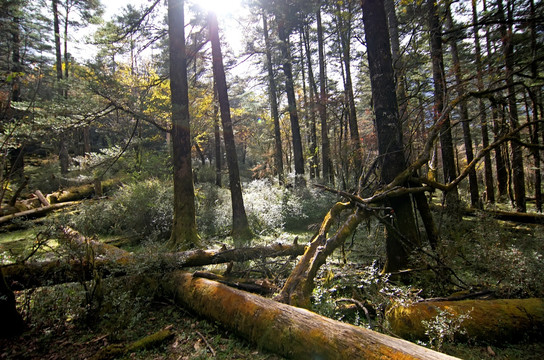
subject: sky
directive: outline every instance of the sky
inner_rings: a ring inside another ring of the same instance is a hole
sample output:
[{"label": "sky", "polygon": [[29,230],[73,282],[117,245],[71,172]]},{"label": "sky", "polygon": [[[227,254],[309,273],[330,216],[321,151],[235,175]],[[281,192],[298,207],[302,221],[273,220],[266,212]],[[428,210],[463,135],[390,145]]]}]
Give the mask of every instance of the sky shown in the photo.
[{"label": "sky", "polygon": [[[210,11],[216,11],[220,25],[220,32],[237,55],[242,51],[244,46],[243,41],[244,30],[241,20],[247,14],[248,10],[242,6],[242,0],[193,0],[201,6]],[[95,56],[96,52],[92,47],[86,44],[84,39],[92,37],[92,33],[99,27],[91,26],[80,30],[73,37],[79,41],[72,44],[71,51],[78,61],[82,62],[91,59]],[[154,0],[101,0],[105,10],[103,17],[104,21],[112,20],[116,16],[121,14],[123,8],[130,4],[137,8],[143,5],[148,5],[152,4]],[[186,13],[186,23],[190,14]]]}]

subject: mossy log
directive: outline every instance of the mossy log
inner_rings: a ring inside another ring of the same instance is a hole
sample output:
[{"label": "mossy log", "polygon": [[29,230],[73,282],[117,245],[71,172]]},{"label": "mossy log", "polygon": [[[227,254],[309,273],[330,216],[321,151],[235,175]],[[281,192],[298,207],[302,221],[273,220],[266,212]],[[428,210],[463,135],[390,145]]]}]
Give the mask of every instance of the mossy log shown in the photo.
[{"label": "mossy log", "polygon": [[387,312],[387,319],[393,332],[403,338],[413,340],[423,340],[428,339],[423,321],[432,321],[441,312],[447,311],[446,316],[451,320],[457,317],[469,313],[468,317],[461,322],[461,333],[456,334],[456,340],[464,341],[468,340],[489,343],[498,343],[511,342],[533,338],[541,339],[544,334],[544,299],[536,298],[526,299],[474,300],[427,302],[416,303],[406,307],[402,306],[395,306]]},{"label": "mossy log", "polygon": [[66,207],[67,207],[80,203],[76,201],[70,201],[72,202],[67,202],[55,204],[38,208],[27,210],[0,217],[0,224],[6,223],[16,218],[23,217],[27,217],[31,218],[43,216],[52,211]]},{"label": "mossy log", "polygon": [[[94,182],[78,186],[70,187],[66,189],[52,193],[47,195],[47,199],[51,204],[72,201],[76,201],[91,198],[94,196],[101,196],[96,193],[97,184]],[[102,182],[102,192],[107,192],[111,190],[120,186],[121,182],[119,179],[109,179]]]},{"label": "mossy log", "polygon": [[174,337],[175,334],[170,327],[147,336],[128,344],[112,344],[102,349],[91,358],[91,360],[104,360],[113,359],[125,354],[155,347]]},{"label": "mossy log", "polygon": [[350,203],[337,202],[326,215],[317,234],[314,236],[309,246],[290,275],[282,289],[276,298],[277,301],[300,307],[309,308],[310,304],[310,299],[314,286],[314,279],[320,267],[325,263],[328,256],[338,247],[342,244],[345,240],[356,228],[363,218],[358,209],[353,212],[339,227],[333,236],[327,237],[330,228],[334,222],[338,220],[340,213],[344,210],[353,208]]},{"label": "mossy log", "polygon": [[280,303],[273,300],[228,287],[214,281],[202,278],[196,278],[186,272],[178,271],[166,275],[162,283],[163,288],[172,295],[175,301],[201,315],[218,322],[260,347],[293,359],[453,359],[456,358],[439,353],[404,340],[395,338],[363,328],[339,322],[319,315],[307,310]]},{"label": "mossy log", "polygon": [[[144,259],[111,245],[87,238],[71,228],[63,228],[63,241],[73,248],[81,247],[86,244],[90,245],[96,257],[94,267],[106,276],[124,276],[131,266],[144,263],[161,262],[165,270],[173,270],[182,268],[224,263],[235,261],[245,261],[259,258],[289,256],[298,256],[304,253],[305,246],[296,244],[291,245],[278,243],[267,246],[248,248],[208,250],[194,250],[185,252],[160,254],[155,258],[151,258],[148,254]],[[65,260],[58,259],[47,261],[32,261],[3,266],[6,281],[18,290],[26,288],[92,279],[92,273],[86,263],[81,259]]]}]

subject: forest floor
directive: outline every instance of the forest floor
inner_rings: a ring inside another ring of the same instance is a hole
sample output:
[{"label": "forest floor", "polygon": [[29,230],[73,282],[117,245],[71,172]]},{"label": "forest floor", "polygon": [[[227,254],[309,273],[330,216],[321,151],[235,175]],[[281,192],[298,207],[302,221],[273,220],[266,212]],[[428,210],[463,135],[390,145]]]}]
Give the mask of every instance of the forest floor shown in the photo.
[{"label": "forest floor", "polygon": [[[109,344],[128,344],[166,328],[170,329],[175,335],[154,347],[128,352],[115,358],[124,359],[282,359],[283,357],[261,350],[218,325],[180,307],[161,295],[159,290],[153,287],[129,286],[124,279],[104,279],[99,290],[103,293],[102,301],[98,306],[87,298],[91,289],[86,289],[79,283],[65,284],[17,292],[19,308],[29,326],[23,336],[0,341],[0,359],[102,359],[111,358],[101,353]],[[339,320],[333,294],[348,290],[348,282],[361,282],[360,272],[361,264],[376,256],[375,249],[368,249],[368,242],[363,250],[347,246],[346,250],[348,259],[357,259],[353,265],[343,263],[346,254],[335,254],[323,269],[316,287],[316,311]],[[466,344],[446,342],[440,351],[466,359],[544,359],[544,341],[530,343],[510,344]],[[6,254],[22,251],[31,244],[36,235],[35,228],[0,234],[0,261],[6,261]],[[505,222],[500,222],[501,226],[493,225],[497,241],[504,237],[508,239],[530,239],[538,241],[537,251],[541,254],[541,225],[521,225],[504,230]],[[469,242],[463,245],[459,239],[455,246],[462,252],[473,248],[474,235],[483,234],[487,240],[493,235],[488,224],[478,232],[468,234]],[[510,271],[519,266],[520,251],[488,255],[491,256],[505,256],[505,261],[514,256]],[[540,279],[530,274],[542,271],[536,268],[539,262],[527,265],[524,282]],[[479,258],[463,258],[467,265],[477,263]],[[306,241],[312,234],[298,234],[302,242]],[[287,273],[294,263],[292,259],[286,269]],[[53,248],[58,244],[53,241],[48,244]],[[345,317],[344,320],[352,322],[353,318]],[[498,265],[504,271],[504,262]],[[487,249],[480,249],[484,256]],[[135,287],[143,290],[134,292]],[[474,218],[465,221],[473,222]],[[365,237],[369,234],[358,234]],[[366,326],[362,321],[359,325]]]}]

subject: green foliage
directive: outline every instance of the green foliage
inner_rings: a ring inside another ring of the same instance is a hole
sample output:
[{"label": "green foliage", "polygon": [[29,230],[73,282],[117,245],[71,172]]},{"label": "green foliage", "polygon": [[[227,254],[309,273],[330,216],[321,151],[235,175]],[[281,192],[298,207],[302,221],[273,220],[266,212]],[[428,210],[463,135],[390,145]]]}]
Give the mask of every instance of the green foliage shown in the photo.
[{"label": "green foliage", "polygon": [[438,313],[434,319],[428,321],[424,320],[422,322],[426,329],[425,333],[429,338],[429,343],[423,345],[428,345],[434,349],[441,351],[445,342],[453,342],[456,335],[460,335],[467,334],[462,325],[465,320],[470,318],[470,311],[464,314],[458,315],[447,309],[437,309]]},{"label": "green foliage", "polygon": [[112,235],[126,235],[137,236],[141,239],[155,240],[168,238],[171,228],[173,212],[172,188],[156,179],[152,179],[125,185],[116,193],[110,201],[101,201],[96,203],[86,204],[81,207],[79,213],[71,219],[72,226],[84,234],[90,236],[95,234]]},{"label": "green foliage", "polygon": [[[544,274],[541,270],[544,266],[544,250],[542,246],[543,236],[540,225],[516,225],[505,222],[500,222],[490,217],[482,215],[475,218],[465,218],[461,221],[450,222],[447,218],[443,223],[442,230],[443,235],[437,250],[444,263],[453,268],[466,283],[475,287],[492,289],[497,292],[498,296],[508,298],[539,297],[544,296]],[[436,282],[427,282],[428,288],[436,288]]]},{"label": "green foliage", "polygon": [[[260,235],[274,234],[286,230],[296,231],[307,230],[308,225],[316,222],[320,222],[334,200],[332,195],[308,189],[299,191],[300,190],[289,189],[273,184],[267,179],[260,179],[243,184],[243,192],[245,208],[252,231]],[[197,192],[197,219],[199,230],[202,234],[212,235],[229,233],[232,214],[229,189],[219,188],[214,185],[205,183],[201,184]]]}]

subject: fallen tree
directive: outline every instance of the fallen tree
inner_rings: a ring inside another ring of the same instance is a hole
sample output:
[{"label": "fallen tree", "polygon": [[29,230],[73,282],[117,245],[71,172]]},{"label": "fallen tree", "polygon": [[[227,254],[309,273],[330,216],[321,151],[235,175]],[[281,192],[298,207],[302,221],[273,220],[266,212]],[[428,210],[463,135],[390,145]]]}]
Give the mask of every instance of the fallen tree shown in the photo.
[{"label": "fallen tree", "polygon": [[426,340],[430,337],[426,334],[427,328],[424,322],[440,321],[437,316],[441,317],[443,322],[451,322],[463,315],[463,320],[459,324],[459,330],[455,335],[455,340],[464,340],[479,341],[487,343],[500,343],[531,339],[541,339],[544,334],[544,299],[533,298],[529,299],[470,300],[452,301],[428,301],[415,303],[409,306],[395,306],[387,312],[386,317],[393,332],[403,338],[413,340]]},{"label": "fallen tree", "polygon": [[30,217],[28,218],[43,216],[54,210],[55,210],[74,205],[79,203],[76,201],[71,201],[69,202],[64,202],[32,209],[7,215],[0,217],[0,225],[8,222],[16,218],[23,217]]},{"label": "fallen tree", "polygon": [[218,322],[260,347],[293,359],[433,359],[455,359],[454,357],[436,352],[404,340],[395,338],[363,328],[339,322],[303,309],[284,304],[256,295],[230,288],[217,282],[202,278],[196,278],[186,272],[178,271],[166,275],[162,281],[162,286],[177,302],[201,315]]},{"label": "fallen tree", "polygon": [[327,239],[328,232],[335,221],[337,221],[342,211],[348,209],[353,209],[350,203],[345,203],[337,202],[330,210],[325,217],[319,230],[313,238],[309,246],[290,275],[275,300],[295,306],[310,308],[310,299],[314,286],[314,279],[320,267],[325,263],[328,256],[345,241],[363,219],[359,209],[356,209],[339,227],[334,235]]},{"label": "fallen tree", "polygon": [[480,214],[488,215],[494,218],[499,220],[510,221],[521,223],[540,224],[544,224],[544,214],[528,213],[514,212],[510,212],[498,210],[486,210],[466,209],[464,212],[466,215],[473,216]]},{"label": "fallen tree", "polygon": [[[72,201],[76,201],[85,199],[90,198],[94,196],[101,196],[101,192],[107,192],[120,186],[122,182],[118,178],[110,179],[101,182],[99,187],[95,180],[91,183],[71,187],[46,195],[47,200],[52,204],[65,202]],[[97,189],[101,189],[97,193]]]},{"label": "fallen tree", "polygon": [[[2,267],[6,280],[15,289],[19,289],[92,279],[92,270],[97,270],[105,276],[121,276],[127,274],[131,266],[146,264],[160,264],[162,268],[172,270],[182,268],[249,260],[287,256],[298,256],[304,253],[305,246],[298,244],[285,244],[277,243],[267,246],[261,246],[249,248],[206,250],[194,250],[177,253],[162,253],[151,259],[148,254],[144,257],[136,255],[108,244],[88,238],[69,228],[63,228],[62,233],[62,241],[73,250],[69,257],[43,261],[31,261],[6,265]],[[95,256],[92,269],[88,265],[84,252],[87,245]]]}]

